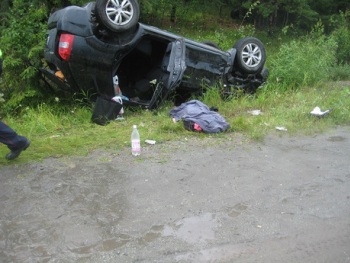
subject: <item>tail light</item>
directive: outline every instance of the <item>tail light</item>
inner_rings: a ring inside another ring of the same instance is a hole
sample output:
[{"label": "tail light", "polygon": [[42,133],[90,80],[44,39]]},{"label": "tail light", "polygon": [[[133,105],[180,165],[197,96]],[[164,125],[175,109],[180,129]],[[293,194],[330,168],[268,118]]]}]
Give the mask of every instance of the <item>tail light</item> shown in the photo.
[{"label": "tail light", "polygon": [[61,58],[65,61],[69,61],[71,54],[72,49],[74,40],[74,35],[68,34],[61,34],[58,47],[58,52]]}]

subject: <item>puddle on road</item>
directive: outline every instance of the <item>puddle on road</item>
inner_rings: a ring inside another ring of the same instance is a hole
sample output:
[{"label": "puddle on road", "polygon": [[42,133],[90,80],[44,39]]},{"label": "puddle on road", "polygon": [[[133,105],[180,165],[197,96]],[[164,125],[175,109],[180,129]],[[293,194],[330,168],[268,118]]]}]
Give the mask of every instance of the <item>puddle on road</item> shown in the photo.
[{"label": "puddle on road", "polygon": [[126,239],[112,239],[104,240],[102,244],[102,249],[101,247],[100,251],[105,252],[112,251],[116,249],[118,249],[122,247],[130,241],[130,237]]},{"label": "puddle on road", "polygon": [[[219,225],[217,215],[212,213],[205,213],[198,216],[195,216],[182,219],[170,225],[165,225],[162,232],[162,237],[174,237],[182,240],[188,243],[195,244],[195,243],[204,242],[215,239],[215,232]],[[239,216],[243,213],[248,209],[248,205],[243,203],[239,203],[231,207],[227,207],[225,210],[225,214],[230,218],[234,218]]]},{"label": "puddle on road", "polygon": [[243,203],[239,203],[232,207],[227,207],[225,211],[229,217],[234,218],[239,216],[245,211],[248,209],[248,205]]},{"label": "puddle on road", "polygon": [[178,221],[173,225],[169,225],[165,226],[163,231],[162,236],[166,237],[171,236],[181,239],[186,242],[193,244],[206,241],[211,240],[215,238],[215,231],[214,231],[217,226],[217,221],[214,215],[210,213],[206,213],[199,216],[186,218]]}]

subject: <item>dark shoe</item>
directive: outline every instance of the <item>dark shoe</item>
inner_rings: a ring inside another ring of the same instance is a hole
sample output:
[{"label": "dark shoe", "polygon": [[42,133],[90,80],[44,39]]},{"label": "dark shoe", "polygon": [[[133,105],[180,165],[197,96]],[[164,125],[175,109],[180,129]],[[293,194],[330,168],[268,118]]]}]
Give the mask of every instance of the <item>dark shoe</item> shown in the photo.
[{"label": "dark shoe", "polygon": [[30,145],[30,142],[31,141],[27,140],[26,144],[21,148],[17,150],[11,151],[11,152],[7,154],[5,158],[8,160],[13,160],[17,158],[21,153],[23,151],[27,149]]}]

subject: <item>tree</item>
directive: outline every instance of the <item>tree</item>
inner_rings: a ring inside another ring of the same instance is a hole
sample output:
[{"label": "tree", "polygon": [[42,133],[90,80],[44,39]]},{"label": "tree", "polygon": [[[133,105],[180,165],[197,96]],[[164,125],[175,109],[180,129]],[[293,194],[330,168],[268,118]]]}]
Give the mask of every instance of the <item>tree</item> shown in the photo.
[{"label": "tree", "polygon": [[[38,95],[38,78],[33,77],[38,74],[37,69],[41,63],[43,47],[45,42],[46,28],[46,23],[42,23],[47,19],[47,10],[44,5],[36,6],[29,2],[24,2],[20,0],[14,0],[11,7],[7,12],[6,23],[8,26],[1,29],[1,36],[0,45],[4,55],[4,68],[3,77],[4,81],[1,83],[0,90],[5,91],[5,95],[8,100],[8,105],[17,105],[24,99],[28,97],[33,97]],[[11,95],[16,94],[16,96]]]}]

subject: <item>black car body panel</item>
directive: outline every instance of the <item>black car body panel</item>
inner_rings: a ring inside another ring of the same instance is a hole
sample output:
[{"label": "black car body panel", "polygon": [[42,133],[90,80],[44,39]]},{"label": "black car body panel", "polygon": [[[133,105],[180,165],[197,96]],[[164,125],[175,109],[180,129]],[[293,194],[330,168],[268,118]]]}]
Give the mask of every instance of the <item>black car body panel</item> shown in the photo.
[{"label": "black car body panel", "polygon": [[[102,94],[112,97],[114,96],[114,89],[112,79],[114,75],[118,74],[120,87],[124,96],[131,100],[124,100],[124,104],[142,105],[148,108],[157,108],[167,96],[176,89],[191,92],[201,90],[203,86],[212,85],[218,81],[224,83],[227,88],[239,84],[245,85],[244,82],[248,80],[249,84],[256,82],[259,87],[265,79],[256,74],[236,78],[230,73],[234,71],[234,64],[236,53],[236,48],[224,51],[206,44],[190,40],[169,32],[139,22],[136,27],[124,33],[105,33],[93,19],[94,3],[90,3],[82,7],[70,6],[53,13],[48,20],[48,39],[44,54],[48,67],[41,69],[42,74],[62,89],[74,91],[82,91]],[[58,50],[60,46],[66,45],[60,42],[60,38],[64,33],[74,36],[69,59],[63,59]],[[62,71],[64,79],[55,80],[57,71]],[[136,101],[131,98],[138,98]]]}]

